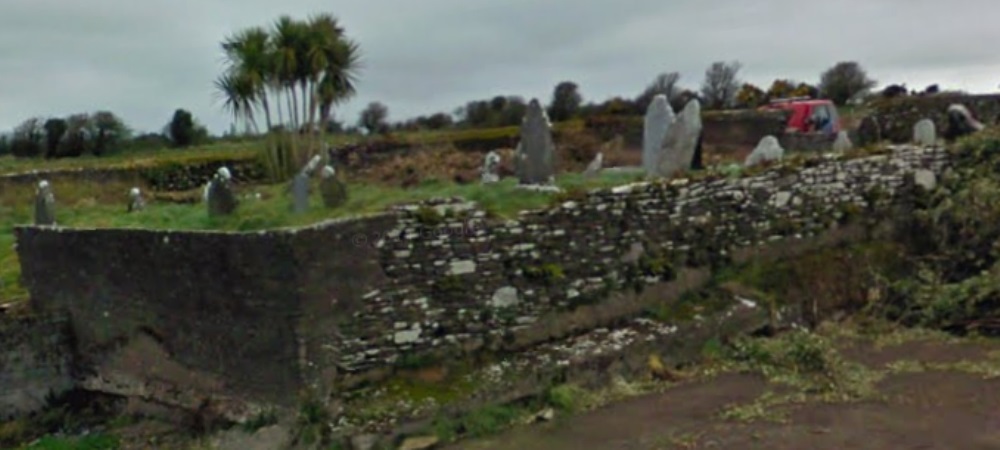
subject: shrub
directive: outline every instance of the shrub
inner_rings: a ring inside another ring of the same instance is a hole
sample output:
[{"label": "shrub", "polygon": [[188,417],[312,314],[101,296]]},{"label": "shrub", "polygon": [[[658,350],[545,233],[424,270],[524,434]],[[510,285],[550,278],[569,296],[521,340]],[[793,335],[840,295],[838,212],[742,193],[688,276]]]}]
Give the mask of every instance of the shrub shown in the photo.
[{"label": "shrub", "polygon": [[260,155],[260,162],[266,178],[273,182],[282,182],[291,178],[309,161],[313,153],[308,144],[289,132],[281,131],[276,131],[269,134],[266,140],[266,144]]}]

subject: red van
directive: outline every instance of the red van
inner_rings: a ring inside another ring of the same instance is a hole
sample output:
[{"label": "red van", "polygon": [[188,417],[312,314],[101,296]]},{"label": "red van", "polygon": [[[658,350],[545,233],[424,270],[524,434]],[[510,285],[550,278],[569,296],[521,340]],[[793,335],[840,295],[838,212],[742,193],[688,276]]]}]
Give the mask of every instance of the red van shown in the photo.
[{"label": "red van", "polygon": [[787,133],[812,133],[837,134],[843,126],[836,107],[832,101],[823,99],[812,99],[808,97],[798,97],[794,98],[772,100],[768,105],[763,106],[759,109],[768,110],[782,109],[791,111],[786,130]]}]

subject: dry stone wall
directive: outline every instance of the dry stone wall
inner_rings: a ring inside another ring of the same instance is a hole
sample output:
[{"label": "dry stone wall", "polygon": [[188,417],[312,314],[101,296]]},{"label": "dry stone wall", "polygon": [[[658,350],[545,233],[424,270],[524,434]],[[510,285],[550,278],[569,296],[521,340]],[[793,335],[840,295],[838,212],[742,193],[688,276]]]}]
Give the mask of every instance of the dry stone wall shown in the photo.
[{"label": "dry stone wall", "polygon": [[595,192],[549,210],[525,213],[518,219],[496,224],[486,219],[484,211],[468,210],[468,205],[454,204],[452,217],[435,224],[429,209],[449,210],[447,204],[408,207],[396,228],[377,244],[388,284],[366,294],[363,308],[356,312],[346,335],[352,337],[336,344],[344,366],[357,370],[397,363],[404,355],[450,346],[478,347],[526,328],[546,315],[601,301],[612,290],[669,280],[678,268],[724,263],[731,249],[763,245],[775,240],[802,238],[818,234],[866,211],[886,207],[903,198],[908,173],[925,185],[935,179],[949,159],[941,148],[896,147],[888,154],[847,161],[832,157],[796,171],[778,167],[746,178],[692,181],[682,179],[666,183],[643,183]]},{"label": "dry stone wall", "polygon": [[[587,193],[569,193],[553,208],[522,213],[516,220],[501,220],[457,198],[406,206],[378,216],[325,223],[302,229],[254,233],[157,232],[134,230],[80,230],[28,227],[16,229],[24,277],[38,311],[69,312],[83,362],[103,363],[101,371],[128,372],[141,385],[142,372],[108,362],[121,343],[144,336],[176,363],[225,386],[227,393],[254,399],[295,399],[290,393],[310,384],[323,384],[419,362],[421,358],[449,358],[484,349],[512,350],[587,329],[564,327],[579,311],[611,305],[619,293],[661,289],[692,269],[724,265],[735,252],[825,233],[856,217],[906,201],[915,185],[930,186],[950,161],[946,149],[902,146],[863,159],[816,158],[799,167],[782,166],[757,169],[741,178],[677,179],[669,182],[641,183]],[[158,375],[157,383],[174,383],[186,391],[195,386],[183,376]],[[636,310],[606,311],[601,320],[611,324]]]}]

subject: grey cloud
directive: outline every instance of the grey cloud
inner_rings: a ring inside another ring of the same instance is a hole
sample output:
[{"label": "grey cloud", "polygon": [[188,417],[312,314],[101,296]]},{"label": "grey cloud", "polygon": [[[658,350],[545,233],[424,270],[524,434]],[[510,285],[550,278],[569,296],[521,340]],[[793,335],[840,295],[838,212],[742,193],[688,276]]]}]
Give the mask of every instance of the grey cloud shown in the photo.
[{"label": "grey cloud", "polygon": [[7,130],[26,118],[111,108],[138,130],[158,131],[177,107],[188,108],[215,132],[227,129],[230,122],[213,96],[212,82],[221,69],[218,43],[226,35],[244,27],[269,24],[281,14],[303,17],[322,10],[335,14],[365,51],[358,96],[335,111],[338,117],[352,123],[367,101],[386,102],[394,119],[453,109],[466,101],[504,94],[547,100],[555,83],[566,79],[578,82],[586,99],[599,100],[616,95],[635,95],[660,71],[679,71],[683,87],[697,88],[707,65],[716,60],[741,60],[744,79],[764,86],[777,77],[816,82],[821,71],[840,60],[857,60],[881,83],[906,82],[914,88],[929,82],[975,90],[994,90],[1000,79],[993,46],[1000,34],[990,22],[1000,11],[1000,4],[987,0],[930,1],[846,0],[834,2],[703,0],[558,1],[516,0],[390,0],[333,4],[325,0],[290,0],[283,2],[259,0],[95,0],[72,2],[57,0],[6,0],[0,8],[0,126]]}]

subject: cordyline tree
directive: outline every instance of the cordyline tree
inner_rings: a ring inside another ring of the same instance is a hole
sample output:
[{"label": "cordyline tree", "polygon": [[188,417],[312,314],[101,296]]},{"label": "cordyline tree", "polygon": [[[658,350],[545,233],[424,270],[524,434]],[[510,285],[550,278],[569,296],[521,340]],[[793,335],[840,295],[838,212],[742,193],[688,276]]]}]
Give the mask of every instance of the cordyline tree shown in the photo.
[{"label": "cordyline tree", "polygon": [[262,112],[268,132],[277,126],[295,130],[317,130],[332,117],[332,108],[352,96],[356,90],[357,71],[360,67],[360,48],[356,42],[348,38],[335,17],[329,14],[317,14],[304,21],[297,21],[288,16],[281,16],[267,29],[260,27],[247,28],[228,37],[221,43],[227,66],[225,72],[216,80],[215,85],[226,110],[232,113],[235,119],[244,121],[259,131],[257,124],[258,114]]}]

